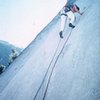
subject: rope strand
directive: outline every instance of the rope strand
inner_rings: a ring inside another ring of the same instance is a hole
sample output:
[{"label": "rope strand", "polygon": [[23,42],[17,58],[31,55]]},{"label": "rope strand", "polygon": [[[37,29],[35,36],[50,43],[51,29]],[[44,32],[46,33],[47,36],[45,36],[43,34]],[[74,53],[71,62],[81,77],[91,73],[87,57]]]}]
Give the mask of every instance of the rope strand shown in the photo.
[{"label": "rope strand", "polygon": [[72,30],[71,30],[68,36],[68,37],[65,42],[59,54],[58,55],[56,60],[51,71],[51,73],[49,77],[48,81],[44,95],[43,94],[43,99],[41,100],[45,100],[45,99],[49,85],[51,78],[53,72],[56,64],[64,48],[66,44],[69,39],[70,36],[72,32]]},{"label": "rope strand", "polygon": [[60,38],[58,45],[56,49],[53,57],[51,61],[45,74],[41,84],[40,85],[40,86],[37,91],[33,99],[34,100],[36,100],[36,98],[44,82],[48,72],[53,61],[57,51],[61,41],[61,40]]}]

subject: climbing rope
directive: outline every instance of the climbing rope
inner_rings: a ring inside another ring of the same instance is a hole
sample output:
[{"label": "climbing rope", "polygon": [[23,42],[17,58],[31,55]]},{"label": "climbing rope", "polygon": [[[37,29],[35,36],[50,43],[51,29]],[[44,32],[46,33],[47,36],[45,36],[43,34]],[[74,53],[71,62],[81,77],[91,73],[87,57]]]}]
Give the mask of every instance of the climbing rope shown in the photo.
[{"label": "climbing rope", "polygon": [[63,46],[60,52],[57,57],[52,69],[50,74],[46,88],[45,93],[44,91],[43,99],[41,100],[45,100],[45,99],[49,85],[51,78],[53,72],[56,64],[64,48],[69,39],[70,36],[72,32],[72,30],[71,30]]},{"label": "climbing rope", "polygon": [[54,59],[58,49],[61,41],[61,39],[60,39],[56,49],[53,57],[48,67],[43,79],[35,95],[33,99],[34,100],[36,100],[36,98],[44,82],[49,70]]}]

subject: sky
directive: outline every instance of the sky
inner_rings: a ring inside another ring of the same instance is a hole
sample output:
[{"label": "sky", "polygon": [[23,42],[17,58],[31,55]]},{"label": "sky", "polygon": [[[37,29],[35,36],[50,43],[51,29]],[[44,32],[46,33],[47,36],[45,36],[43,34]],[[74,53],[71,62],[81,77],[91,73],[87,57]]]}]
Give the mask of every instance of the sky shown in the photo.
[{"label": "sky", "polygon": [[22,47],[23,48],[27,47],[27,46],[36,36],[56,15],[65,4],[67,0],[0,0],[0,40],[3,40],[8,42],[18,47]]}]

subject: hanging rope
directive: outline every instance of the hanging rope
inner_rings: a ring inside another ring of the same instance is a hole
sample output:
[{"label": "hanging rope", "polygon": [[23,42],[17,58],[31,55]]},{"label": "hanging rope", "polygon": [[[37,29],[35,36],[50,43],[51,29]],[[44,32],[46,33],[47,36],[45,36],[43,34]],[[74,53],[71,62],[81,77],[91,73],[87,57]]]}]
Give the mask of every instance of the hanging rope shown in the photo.
[{"label": "hanging rope", "polygon": [[53,57],[49,65],[47,70],[41,83],[33,99],[34,100],[36,100],[36,98],[44,82],[48,72],[52,63],[54,59],[59,46],[61,41],[61,39],[60,39],[56,49]]},{"label": "hanging rope", "polygon": [[44,91],[43,99],[41,100],[45,100],[45,99],[49,85],[51,78],[53,72],[56,64],[64,48],[66,44],[69,39],[70,36],[72,32],[72,29],[68,36],[60,52],[58,55],[56,60],[51,71],[48,81],[45,92]]}]

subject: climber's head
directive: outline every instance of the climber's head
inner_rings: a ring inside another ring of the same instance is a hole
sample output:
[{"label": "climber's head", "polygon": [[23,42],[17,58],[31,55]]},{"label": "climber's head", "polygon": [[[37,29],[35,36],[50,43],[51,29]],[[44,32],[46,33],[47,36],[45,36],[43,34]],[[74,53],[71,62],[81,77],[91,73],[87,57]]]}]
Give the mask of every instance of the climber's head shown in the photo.
[{"label": "climber's head", "polygon": [[73,5],[71,9],[73,13],[78,12],[79,12],[80,9],[79,8],[76,4],[74,5]]}]

